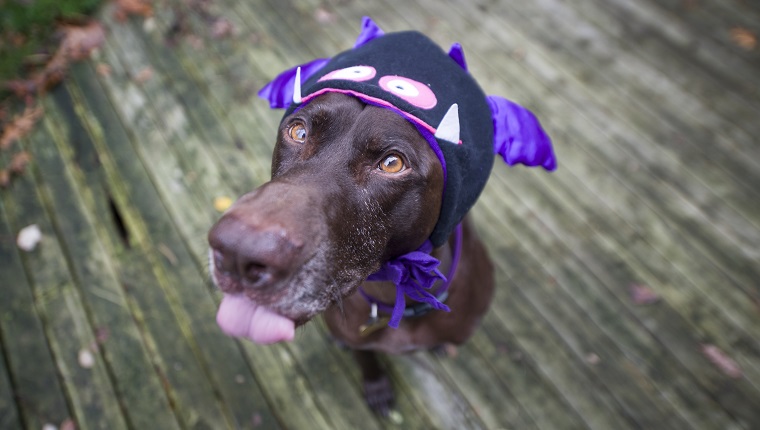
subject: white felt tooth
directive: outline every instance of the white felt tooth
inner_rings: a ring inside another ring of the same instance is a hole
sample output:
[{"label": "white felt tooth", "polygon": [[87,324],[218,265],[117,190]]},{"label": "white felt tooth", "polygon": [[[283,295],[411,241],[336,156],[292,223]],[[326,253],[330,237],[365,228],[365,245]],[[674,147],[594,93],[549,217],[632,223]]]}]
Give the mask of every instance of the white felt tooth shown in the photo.
[{"label": "white felt tooth", "polygon": [[444,116],[435,133],[436,138],[448,141],[454,143],[459,143],[460,137],[460,126],[458,112],[458,106],[456,103],[452,105]]},{"label": "white felt tooth", "polygon": [[301,103],[302,99],[301,94],[301,69],[299,66],[297,69],[294,85],[293,97],[293,101],[296,105],[297,104]]}]

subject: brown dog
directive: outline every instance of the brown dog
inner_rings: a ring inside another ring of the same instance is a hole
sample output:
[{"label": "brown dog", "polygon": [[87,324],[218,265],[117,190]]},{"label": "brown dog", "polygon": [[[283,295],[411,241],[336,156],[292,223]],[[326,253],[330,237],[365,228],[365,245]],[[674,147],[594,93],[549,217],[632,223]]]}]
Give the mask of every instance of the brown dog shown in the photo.
[{"label": "brown dog", "polygon": [[497,96],[486,96],[468,71],[461,47],[455,43],[447,53],[417,31],[385,34],[367,17],[355,46],[331,59],[318,59],[281,73],[258,93],[275,108],[287,108],[280,127],[272,165],[272,180],[238,200],[210,231],[212,277],[225,294],[216,320],[226,333],[266,344],[293,339],[295,328],[322,313],[336,340],[354,350],[364,376],[365,393],[370,407],[386,414],[393,400],[391,387],[372,351],[395,353],[462,343],[469,337],[487,309],[493,293],[492,267],[484,248],[465,218],[487,181],[495,152],[508,163],[556,169],[551,143],[533,114],[515,103]]},{"label": "brown dog", "polygon": [[[264,343],[293,338],[288,321],[300,326],[322,312],[334,337],[354,350],[362,368],[368,402],[376,410],[384,414],[393,400],[391,388],[370,350],[398,353],[466,341],[489,306],[493,289],[492,266],[484,248],[467,222],[463,226],[461,259],[449,288],[446,302],[452,312],[432,310],[420,316],[403,319],[398,329],[384,328],[362,335],[360,328],[370,318],[370,305],[357,290],[361,284],[366,292],[382,302],[393,303],[396,292],[392,282],[363,282],[389,258],[415,250],[430,236],[440,210],[443,182],[441,165],[427,143],[411,124],[390,110],[364,104],[358,99],[340,94],[325,94],[282,121],[274,154],[271,181],[239,199],[209,231],[214,281],[233,303],[221,305],[236,308],[243,297],[261,307],[250,311],[266,313],[250,327],[247,322],[241,327],[225,322],[220,310],[220,323],[232,335],[245,336]],[[441,261],[442,273],[449,273],[453,248],[446,244],[431,253]]]}]

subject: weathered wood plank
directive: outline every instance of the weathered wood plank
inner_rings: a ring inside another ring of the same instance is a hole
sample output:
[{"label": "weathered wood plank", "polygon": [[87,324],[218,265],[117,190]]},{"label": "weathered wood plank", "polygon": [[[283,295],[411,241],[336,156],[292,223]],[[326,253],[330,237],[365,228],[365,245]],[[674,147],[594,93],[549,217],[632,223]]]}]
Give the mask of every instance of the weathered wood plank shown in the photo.
[{"label": "weathered wood plank", "polygon": [[[729,47],[725,42],[717,41],[713,33],[703,23],[698,14],[689,13],[692,22],[688,26],[675,14],[667,13],[658,2],[633,2],[629,0],[615,0],[604,5],[616,9],[616,16],[620,19],[634,20],[642,27],[663,39],[664,43],[675,45],[682,54],[688,55],[695,60],[695,66],[716,75],[716,79],[720,80],[727,89],[731,89],[753,101],[757,107],[759,91],[752,83],[760,70],[756,58],[746,58],[747,53],[743,53],[734,46]],[[712,18],[722,20],[725,15],[720,15]],[[723,41],[730,35],[723,31]],[[731,21],[724,21],[722,25],[731,25]]]},{"label": "weathered wood plank", "polygon": [[[111,264],[127,299],[131,302],[130,310],[143,333],[143,338],[154,353],[154,366],[169,384],[165,387],[173,405],[188,427],[204,426],[217,427],[224,425],[225,420],[218,407],[206,379],[201,376],[205,373],[194,359],[192,350],[182,332],[182,328],[160,285],[153,275],[152,267],[142,250],[125,246],[124,241],[118,237],[109,239],[107,235],[102,234],[104,222],[110,218],[98,218],[93,223],[94,232],[107,239],[102,241],[105,250],[111,257]],[[91,208],[98,206],[107,208],[109,200],[108,190],[103,187],[105,180],[99,167],[100,163],[93,149],[91,140],[74,112],[78,108],[63,89],[53,94],[58,110],[49,109],[49,123],[57,122],[56,135],[69,136],[68,140],[54,139],[62,156],[68,165],[77,164],[82,174],[72,180],[71,188],[77,188],[90,212],[94,212]],[[100,201],[99,205],[92,204],[93,201]],[[93,162],[84,164],[85,159]]]},{"label": "weathered wood plank", "polygon": [[[3,263],[3,269],[0,273],[0,283],[3,287],[3,298],[0,302],[0,332],[2,336],[2,350],[12,383],[4,384],[3,391],[8,390],[7,406],[3,400],[3,420],[10,422],[20,420],[28,428],[40,428],[47,423],[60,423],[71,417],[52,353],[47,342],[45,330],[42,320],[36,309],[32,290],[23,268],[16,246],[15,239],[17,232],[22,228],[11,224],[10,214],[13,196],[10,192],[4,190],[0,208],[0,259]],[[25,218],[32,223],[35,219]]]},{"label": "weathered wood plank", "polygon": [[[362,402],[361,410],[369,411],[363,398],[362,383],[359,369],[351,352],[334,344],[323,321],[320,319],[311,323],[319,332],[320,342],[314,342],[309,345],[310,350],[315,347],[320,349],[325,348],[324,352],[320,351],[319,359],[333,367],[337,366],[351,382],[352,387],[350,393],[357,397],[355,401]],[[411,397],[408,391],[395,387],[396,403],[388,418],[378,422],[382,428],[421,429],[431,428],[433,425],[417,400]],[[392,367],[393,363],[386,360],[382,364]],[[302,366],[312,366],[311,359]],[[341,403],[341,399],[336,399],[337,404]],[[373,416],[372,421],[378,418]]]},{"label": "weathered wood plank", "polygon": [[[658,211],[668,218],[673,218],[682,223],[697,222],[707,228],[700,228],[698,233],[705,234],[704,243],[709,243],[710,251],[717,251],[721,244],[726,250],[740,244],[747,256],[755,256],[753,243],[758,242],[758,212],[755,201],[738,194],[733,197],[714,195],[716,189],[732,189],[736,187],[730,181],[707,190],[702,184],[703,179],[693,180],[681,177],[681,172],[689,172],[689,167],[668,156],[661,156],[653,140],[643,140],[632,138],[640,132],[631,129],[622,121],[612,121],[600,107],[588,102],[588,95],[574,94],[578,92],[577,86],[556,86],[551,82],[557,78],[543,79],[539,73],[547,74],[547,68],[552,69],[552,74],[563,74],[562,70],[553,68],[546,62],[532,64],[539,60],[517,62],[529,67],[530,75],[516,74],[506,66],[501,68],[503,77],[512,76],[511,80],[522,84],[509,88],[501,82],[493,81],[497,88],[505,88],[500,92],[521,96],[521,100],[536,100],[538,96],[545,95],[546,102],[532,104],[547,112],[540,117],[547,119],[549,124],[559,121],[563,128],[575,127],[582,136],[592,135],[573,141],[579,144],[593,156],[601,155],[597,162],[604,166],[610,166],[611,170],[606,176],[624,177],[625,182],[634,183],[646,198],[671,203]],[[573,124],[563,124],[561,111],[582,109],[589,120],[582,129]],[[555,111],[551,106],[564,102],[560,98],[550,95],[559,90],[570,105]],[[714,256],[722,266],[731,264],[730,259],[722,259],[722,253],[714,252]],[[492,50],[510,42],[505,38],[500,38],[499,45],[491,44],[482,48]],[[485,27],[492,30],[478,39],[482,46],[496,28]],[[487,64],[499,65],[498,58],[490,58]],[[752,271],[751,265],[738,272],[747,273]],[[742,200],[752,202],[747,204],[738,203]],[[627,173],[636,168],[635,175]],[[489,84],[493,80],[489,78],[484,81]],[[604,134],[597,134],[596,130],[602,130]],[[658,179],[651,183],[651,176]]]},{"label": "weathered wood plank", "polygon": [[[34,251],[24,255],[24,264],[35,289],[35,307],[45,320],[47,328],[47,339],[55,358],[58,372],[61,376],[67,395],[67,403],[71,405],[73,415],[69,417],[81,428],[126,428],[124,418],[100,354],[98,334],[89,325],[86,312],[77,293],[53,227],[44,209],[38,193],[35,189],[38,185],[29,174],[14,183],[12,198],[18,220],[35,221],[44,233],[43,240]],[[83,355],[91,357],[91,364],[82,365]],[[39,132],[33,138],[45,140],[45,133]],[[42,383],[51,384],[41,373]]]},{"label": "weathered wood plank", "polygon": [[[275,404],[280,409],[283,402],[291,401],[282,388],[291,386],[297,389],[308,385],[298,371],[289,366],[283,367],[280,358],[275,355],[268,356],[259,351],[254,358],[252,354],[249,360],[257,378],[261,381],[270,404]],[[306,423],[327,422],[320,411],[318,405],[309,400],[304,408],[304,402],[296,402],[291,410],[279,410],[278,419],[286,425],[301,429]],[[192,204],[197,205],[198,200],[202,199],[210,202],[210,190],[197,188],[196,191],[188,194],[193,196]],[[129,67],[136,67],[146,64],[145,59],[138,58],[133,53]],[[186,151],[186,147],[173,146],[171,150],[161,153],[169,157],[174,157],[173,151]],[[146,112],[156,113],[155,118],[160,118],[164,110],[153,112],[149,106],[145,106]],[[161,189],[163,173],[153,171],[154,175],[158,173],[159,178],[158,182]],[[300,395],[310,396],[311,392],[300,389]],[[180,163],[174,165],[182,173],[182,167]],[[170,136],[172,131],[168,129],[167,134],[171,140],[176,138]],[[213,321],[213,314],[207,316],[209,321]],[[128,123],[133,119],[127,115],[126,119]],[[148,100],[150,96],[146,94],[141,96]],[[188,214],[184,216],[193,216],[197,218],[197,214]],[[271,381],[289,381],[293,383],[274,382]],[[262,351],[271,352],[266,347]],[[219,186],[220,191],[227,188]],[[128,39],[126,35],[122,34],[123,38]],[[145,149],[139,147],[138,152]],[[120,112],[124,118],[125,112]],[[159,67],[153,70],[160,71]],[[187,241],[194,240],[188,237]],[[142,144],[139,138],[137,142]],[[162,144],[164,142],[154,142]],[[205,227],[207,229],[210,222]],[[111,78],[115,77],[112,73]],[[156,163],[147,163],[151,165]]]},{"label": "weathered wood plank", "polygon": [[[758,111],[757,98],[748,98],[746,92],[729,87],[708,70],[698,66],[688,53],[671,43],[666,43],[660,38],[651,36],[653,32],[660,31],[654,24],[643,24],[634,19],[619,19],[624,16],[606,3],[585,2],[572,4],[574,11],[566,11],[566,7],[552,3],[551,7],[558,7],[557,14],[563,16],[565,20],[583,19],[588,21],[589,26],[582,26],[587,29],[595,29],[610,39],[616,40],[622,52],[629,52],[640,61],[645,61],[652,67],[662,72],[668,81],[703,100],[713,108],[709,118],[716,115],[732,122],[738,121],[744,130],[754,130],[757,126],[752,124],[746,114],[748,110]],[[579,30],[577,35],[571,36],[572,32],[564,34],[574,39],[581,35]],[[578,46],[582,52],[584,45],[580,39]],[[726,140],[720,132],[718,139]]]},{"label": "weathered wood plank", "polygon": [[11,240],[0,240],[0,256],[4,265],[0,279],[3,286],[3,298],[0,302],[0,332],[2,332],[3,350],[12,379],[13,399],[3,417],[9,421],[14,421],[15,409],[18,407],[19,417],[27,428],[40,428],[47,423],[59,423],[71,417],[58,375],[54,360],[45,336],[43,324],[37,312],[30,286],[15,247],[16,228],[11,227],[7,214],[10,195],[6,192],[2,204],[2,219],[0,235]]},{"label": "weathered wood plank", "polygon": [[[679,227],[669,239],[662,236],[663,232],[671,233],[667,228],[654,230],[651,226],[659,224],[663,218],[660,216],[655,216],[645,220],[631,222],[638,227],[636,228],[646,231],[648,228],[652,230],[651,236],[647,235],[648,240],[658,243],[664,241],[669,241],[671,247],[683,240],[681,237],[685,237],[688,241],[694,240],[695,230],[692,226],[697,224],[693,221],[687,224],[690,227]],[[700,244],[698,249],[703,249],[718,258],[721,266],[728,264],[735,266],[736,270],[725,271],[730,276],[745,276],[753,271],[752,266],[740,260],[725,257],[732,254],[728,250],[733,248],[727,244],[723,245],[724,253],[715,252],[715,241],[712,239],[716,236],[711,236],[710,239],[706,239]],[[559,136],[566,141],[580,142],[586,140],[582,134],[595,130],[592,128],[582,128],[578,127],[574,124],[558,124],[565,128],[570,127],[575,130],[573,136],[579,136],[569,140],[570,135],[565,134]],[[626,202],[625,206],[620,207],[619,213],[628,218],[648,209],[647,205],[641,204],[632,205]],[[739,293],[729,292],[737,298],[723,309],[731,309],[737,306],[746,308],[750,303]],[[605,162],[600,162],[589,158],[587,154],[579,155],[585,162],[587,166],[586,171],[590,168],[601,170],[605,170]],[[556,111],[556,115],[541,115],[545,118],[549,118],[547,122],[550,126],[555,122],[554,118],[561,118],[560,111],[567,111],[568,107]],[[559,147],[560,154],[560,158],[566,157],[563,152],[574,151],[576,147],[572,146],[564,147],[560,145]],[[606,197],[608,194],[614,197],[625,196],[629,194],[627,191],[612,193],[607,192],[600,195]],[[610,172],[600,173],[599,178],[611,178],[619,177],[619,174]],[[645,177],[640,175],[632,177],[636,182],[641,183]],[[525,94],[527,93],[519,88],[513,88],[512,93]],[[600,183],[608,187],[616,183],[608,180]],[[658,188],[651,185],[645,185],[655,193],[659,193]],[[723,301],[725,292],[721,292],[720,297],[716,297],[718,302]],[[753,284],[746,282],[739,282],[739,285],[746,287]],[[661,201],[668,202],[673,198],[661,197]],[[604,136],[594,136],[594,140],[603,140]],[[631,211],[630,207],[636,207],[639,211]],[[568,189],[569,196],[576,191]],[[703,244],[709,242],[712,247],[707,247]],[[563,170],[567,168],[567,164],[563,164]],[[731,259],[731,263],[723,262]],[[718,237],[716,240],[725,240]],[[705,292],[710,295],[710,290]],[[672,218],[669,212],[667,216]],[[682,211],[680,207],[676,210]],[[697,229],[698,232],[704,229]],[[558,185],[562,182],[558,180]],[[623,190],[629,187],[625,186]]]},{"label": "weathered wood plank", "polygon": [[[203,270],[198,269],[199,262],[189,253],[187,247],[177,231],[143,166],[133,162],[137,157],[124,129],[103,93],[92,70],[88,67],[82,67],[75,72],[73,81],[79,87],[70,89],[75,98],[81,97],[80,103],[87,105],[92,115],[83,116],[106,176],[105,180],[113,192],[112,197],[122,214],[135,249],[151,260],[152,270],[172,301],[182,307],[183,318],[188,318],[192,348],[196,350],[223,400],[223,407],[230,410],[236,426],[246,427],[255,421],[268,428],[275,428],[276,422],[236,343],[221,335],[214,321],[215,303],[203,280]],[[104,130],[109,130],[106,140]]]},{"label": "weathered wood plank", "polygon": [[[669,323],[689,332],[671,311],[659,312],[668,318],[654,333],[650,333],[651,328],[642,326],[641,320],[646,319],[637,308],[629,303],[628,286],[638,275],[625,269],[624,262],[606,261],[605,267],[619,269],[593,274],[603,280],[603,284],[567,259],[570,251],[557,244],[550,246],[524,246],[530,254],[516,254],[512,251],[499,260],[502,265],[516,266],[514,261],[539,261],[551,273],[545,277],[549,282],[537,279],[522,283],[532,287],[523,289],[532,302],[549,310],[541,312],[551,320],[563,314],[555,303],[575,303],[583,309],[578,314],[587,314],[599,329],[584,327],[584,322],[559,322],[554,326],[570,344],[586,345],[577,353],[587,359],[590,353],[601,361],[613,362],[629,374],[633,382],[624,385],[640,384],[646,392],[655,391],[645,397],[664,399],[690,422],[690,426],[712,424],[716,428],[730,427],[731,422],[728,417],[713,413],[714,401],[700,391],[709,390],[710,384],[701,387],[688,378],[673,379],[672,375],[683,374],[686,369],[694,369],[695,373],[719,377],[711,366],[698,353],[700,340],[692,338],[687,342],[681,342],[673,355],[689,363],[683,366],[673,359],[665,342],[659,343],[657,337]],[[521,234],[532,230],[520,220],[538,218],[524,213],[508,213],[515,231],[520,233],[518,238],[509,239],[517,243],[540,243],[537,233]],[[491,203],[485,206],[499,218],[503,218],[507,207],[514,205],[514,201],[509,205]],[[604,252],[596,252],[595,257],[607,260]],[[694,402],[704,404],[704,408],[693,409]],[[560,318],[572,318],[573,313]],[[598,330],[605,334],[593,335]],[[688,338],[683,332],[679,331],[681,336]]]},{"label": "weathered wood plank", "polygon": [[[496,317],[490,312],[484,320],[483,327],[495,327],[487,333],[483,330],[476,333],[466,346],[460,348],[460,353],[466,353],[470,344],[482,358],[482,365],[478,366],[478,360],[469,365],[470,360],[463,356],[463,361],[451,366],[452,371],[472,367],[483,373],[480,377],[492,381],[496,379],[511,395],[496,395],[482,403],[489,413],[501,416],[509,413],[510,405],[505,404],[512,396],[521,409],[517,412],[523,420],[531,424],[519,425],[520,421],[508,428],[529,428],[534,425],[539,428],[556,428],[575,429],[586,428],[584,420],[566,400],[532,358],[519,348],[519,340],[506,330],[499,328],[498,321],[491,321]],[[475,398],[488,392],[483,388],[488,387],[486,380],[481,384],[474,378],[476,392],[469,396]]]},{"label": "weathered wood plank", "polygon": [[[574,15],[570,8],[549,0],[512,7],[513,14],[503,14],[508,27],[523,30],[527,36],[526,49],[540,54],[543,48],[531,49],[537,43],[550,48],[552,60],[563,60],[558,70],[577,80],[577,87],[587,87],[586,101],[597,99],[601,105],[616,106],[613,116],[630,123],[635,131],[649,136],[653,144],[639,146],[647,148],[642,159],[677,159],[671,171],[679,174],[692,173],[693,182],[706,187],[730,205],[749,215],[757,227],[758,205],[754,203],[756,199],[746,199],[747,195],[758,195],[754,185],[760,178],[755,157],[758,153],[751,136],[760,130],[755,119],[760,111],[751,109],[733,112],[728,118],[721,118],[714,110],[715,96],[694,97],[691,88],[675,87],[665,74],[656,70],[656,65],[643,62],[616,39],[601,32],[594,32],[582,16]],[[736,151],[716,151],[716,139],[722,140],[721,145],[743,148]],[[573,19],[574,25],[568,25],[566,20],[554,18],[557,14],[547,14],[547,10],[562,11],[560,16]],[[582,52],[576,48],[585,43],[594,48]],[[542,32],[536,30],[551,26],[556,31]],[[747,123],[748,129],[742,130],[736,123]],[[604,70],[605,73],[590,73],[590,70]],[[699,127],[692,124],[699,117]],[[658,176],[669,173],[657,170]],[[679,63],[681,70],[688,65]]]},{"label": "weathered wood plank", "polygon": [[[0,428],[14,429],[15,428],[22,428],[18,410],[18,406],[15,400],[14,388],[9,377],[9,371],[5,359],[6,354],[2,346],[2,334],[0,331]],[[0,200],[0,205],[2,204]]]},{"label": "weathered wood plank", "polygon": [[[145,376],[153,374],[153,368],[132,315],[128,311],[128,304],[114,273],[112,263],[93,229],[78,190],[72,186],[71,172],[64,165],[53,142],[57,139],[65,141],[67,137],[59,134],[54,124],[48,121],[44,124],[49,136],[41,136],[31,141],[28,149],[35,154],[41,181],[37,185],[42,194],[42,203],[54,226],[72,275],[78,286],[93,331],[106,330],[110,333],[108,341],[100,345],[106,363],[131,425],[161,425],[171,429],[175,424],[175,419],[158,380]],[[47,110],[55,111],[54,105],[47,103]]]}]

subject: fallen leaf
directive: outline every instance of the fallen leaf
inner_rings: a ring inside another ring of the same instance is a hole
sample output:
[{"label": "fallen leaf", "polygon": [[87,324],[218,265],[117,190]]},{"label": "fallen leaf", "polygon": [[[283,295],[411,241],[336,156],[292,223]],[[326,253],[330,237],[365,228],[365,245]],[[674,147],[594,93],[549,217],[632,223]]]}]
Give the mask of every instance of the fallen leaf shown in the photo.
[{"label": "fallen leaf", "polygon": [[11,176],[9,171],[6,169],[0,169],[0,188],[6,188],[10,184],[10,180]]},{"label": "fallen leaf", "polygon": [[100,47],[105,42],[105,31],[102,25],[98,21],[93,21],[81,26],[64,25],[61,27],[64,37],[59,50],[66,58],[66,60],[81,60],[89,57],[92,51]]},{"label": "fallen leaf", "polygon": [[709,344],[703,344],[701,347],[702,352],[706,357],[710,361],[723,372],[723,373],[732,378],[738,378],[742,377],[743,373],[741,369],[737,363],[720,349],[717,346]]},{"label": "fallen leaf", "polygon": [[146,66],[137,73],[134,77],[134,81],[138,83],[138,84],[142,84],[152,79],[154,72],[152,68],[148,66]]},{"label": "fallen leaf", "polygon": [[75,422],[71,419],[67,419],[62,422],[60,427],[59,430],[76,430],[76,426]]},{"label": "fallen leaf", "polygon": [[42,70],[32,75],[29,79],[13,80],[5,83],[6,88],[14,93],[20,98],[32,96],[46,91],[61,82],[70,62],[84,59],[89,57],[92,51],[100,47],[105,40],[105,32],[101,24],[94,20],[83,25],[61,25],[59,29],[61,36],[61,41],[55,53],[47,62]]},{"label": "fallen leaf", "polygon": [[0,137],[0,149],[7,149],[15,141],[21,138],[30,132],[37,121],[41,118],[43,111],[41,106],[32,107],[28,105],[21,114],[14,117],[11,122],[4,126],[2,134]]},{"label": "fallen leaf", "polygon": [[108,327],[102,326],[101,327],[97,327],[95,330],[95,341],[97,345],[101,345],[105,343],[108,339],[110,336],[110,331]]},{"label": "fallen leaf", "polygon": [[149,0],[116,0],[115,4],[116,6],[114,13],[115,18],[120,21],[124,21],[129,15],[136,15],[148,18],[153,15],[153,8]]},{"label": "fallen leaf", "polygon": [[601,360],[599,356],[595,353],[590,353],[586,355],[585,359],[587,363],[591,365],[595,365],[599,364]]},{"label": "fallen leaf", "polygon": [[634,304],[639,305],[643,305],[652,304],[660,301],[661,297],[650,288],[646,286],[638,284],[632,284],[629,288],[629,293],[632,300]]},{"label": "fallen leaf", "polygon": [[103,63],[99,63],[96,67],[96,71],[100,76],[107,77],[111,75],[112,71],[112,69],[110,65]]},{"label": "fallen leaf", "polygon": [[8,169],[11,173],[15,175],[19,175],[23,173],[26,167],[31,160],[30,154],[26,151],[22,151],[15,154],[14,155],[9,164]]},{"label": "fallen leaf", "polygon": [[219,196],[221,197],[216,197],[214,200],[213,205],[216,211],[220,212],[224,212],[225,211],[231,206],[233,202],[231,198],[224,196]]},{"label": "fallen leaf", "polygon": [[326,10],[322,8],[317,8],[314,13],[315,20],[321,24],[333,24],[338,20],[335,14]]},{"label": "fallen leaf", "polygon": [[38,244],[42,238],[42,234],[40,228],[36,224],[32,224],[26,227],[25,227],[19,231],[16,242],[18,247],[23,250],[29,252],[35,249]]},{"label": "fallen leaf", "polygon": [[231,21],[225,18],[219,18],[214,21],[211,27],[211,36],[216,39],[224,38],[230,36],[234,33],[235,28]]},{"label": "fallen leaf", "polygon": [[731,37],[734,43],[746,50],[750,50],[754,49],[757,44],[757,38],[755,34],[749,30],[745,28],[739,27],[735,27],[730,30]]}]

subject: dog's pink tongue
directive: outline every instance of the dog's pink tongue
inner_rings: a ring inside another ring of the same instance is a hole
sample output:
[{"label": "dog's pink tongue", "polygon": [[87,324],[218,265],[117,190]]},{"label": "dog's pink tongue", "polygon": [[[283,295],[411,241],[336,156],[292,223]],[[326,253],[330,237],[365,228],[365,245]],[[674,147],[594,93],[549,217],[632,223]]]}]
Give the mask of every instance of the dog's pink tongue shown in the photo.
[{"label": "dog's pink tongue", "polygon": [[217,314],[217,322],[220,327],[227,335],[247,338],[257,344],[269,344],[284,341],[288,341],[294,339],[295,327],[294,321],[277,314],[266,308],[258,305],[243,295],[225,295],[222,301]]}]

